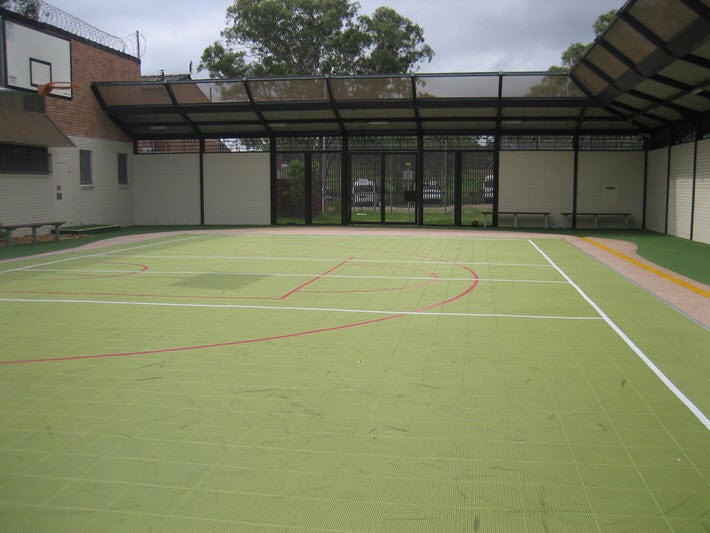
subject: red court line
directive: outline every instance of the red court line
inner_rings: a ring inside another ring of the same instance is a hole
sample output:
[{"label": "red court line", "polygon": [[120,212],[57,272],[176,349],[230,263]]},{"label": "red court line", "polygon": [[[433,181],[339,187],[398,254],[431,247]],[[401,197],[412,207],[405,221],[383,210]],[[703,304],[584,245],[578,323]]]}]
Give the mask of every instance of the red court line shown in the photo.
[{"label": "red court line", "polygon": [[[205,349],[272,341],[298,337],[320,333],[335,331],[373,324],[408,316],[408,312],[365,321],[317,329],[259,338],[208,344],[140,351],[79,356],[74,356],[7,361],[0,361],[4,365],[14,364],[41,363],[105,358],[124,357]],[[462,292],[446,300],[417,309],[410,313],[422,312],[451,303],[469,294],[477,287],[479,280],[477,273],[467,266],[454,263],[453,264],[467,271],[474,277],[470,286]],[[331,271],[342,265],[338,265],[329,271]]]},{"label": "red court line", "polygon": [[352,256],[319,275],[309,280],[283,295],[278,299],[284,300],[306,287],[345,265],[354,259]]},{"label": "red court line", "polygon": [[[176,299],[219,300],[283,300],[287,297],[297,292],[318,293],[356,293],[381,292],[411,289],[428,285],[438,281],[439,277],[436,273],[418,268],[397,266],[388,268],[400,270],[406,270],[425,273],[430,275],[431,279],[422,283],[398,287],[371,289],[329,290],[302,290],[307,286],[351,261],[352,257],[325,272],[317,276],[283,296],[238,296],[204,295],[165,294],[147,293],[100,292],[96,291],[76,291],[0,290],[0,294],[32,294],[74,296],[118,296],[123,297]],[[56,281],[64,278],[50,278],[41,281]],[[142,267],[141,271],[149,270],[147,265],[136,265]],[[91,278],[66,278],[68,280],[95,279]],[[139,271],[119,275],[130,275],[139,273]]]},{"label": "red court line", "polygon": [[[87,280],[116,277],[122,277],[134,275],[148,270],[150,268],[146,265],[133,263],[125,263],[111,262],[111,264],[120,264],[140,267],[140,269],[132,272],[127,272],[99,275],[86,276],[66,277],[39,278],[35,281],[64,281]],[[25,272],[32,272],[32,270],[30,269]]]}]

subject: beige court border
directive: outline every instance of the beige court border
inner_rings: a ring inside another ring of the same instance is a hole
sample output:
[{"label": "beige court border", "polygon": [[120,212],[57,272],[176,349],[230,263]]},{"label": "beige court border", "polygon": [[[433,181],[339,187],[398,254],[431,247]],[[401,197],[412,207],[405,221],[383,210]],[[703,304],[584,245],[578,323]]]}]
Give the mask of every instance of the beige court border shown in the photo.
[{"label": "beige court border", "polygon": [[583,239],[602,249],[611,253],[630,263],[648,271],[649,272],[679,285],[698,294],[707,298],[710,298],[710,291],[705,290],[676,276],[672,275],[650,265],[641,262],[595,240],[589,237],[583,237]]}]

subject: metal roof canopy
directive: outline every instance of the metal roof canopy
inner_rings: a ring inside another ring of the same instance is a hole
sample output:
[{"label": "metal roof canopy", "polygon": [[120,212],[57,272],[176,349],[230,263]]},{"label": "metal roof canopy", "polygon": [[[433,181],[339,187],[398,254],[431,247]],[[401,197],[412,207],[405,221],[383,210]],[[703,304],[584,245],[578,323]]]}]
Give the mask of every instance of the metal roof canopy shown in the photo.
[{"label": "metal roof canopy", "polygon": [[710,110],[710,6],[710,0],[629,0],[620,10],[616,18],[572,70],[570,76],[584,91],[620,119],[630,121],[640,129],[653,130],[681,120],[692,119]]},{"label": "metal roof canopy", "polygon": [[128,134],[137,139],[259,137],[271,136],[334,135],[550,134],[559,133],[602,134],[634,134],[640,131],[638,125],[602,108],[579,90],[566,74],[547,72],[515,73],[421,74],[381,76],[339,76],[149,82],[101,82],[92,84],[95,95],[109,116]]},{"label": "metal roof canopy", "polygon": [[536,72],[520,73],[422,74],[378,76],[289,77],[283,78],[106,83],[92,83],[95,95],[109,116],[128,134],[136,139],[346,135],[569,134],[632,134],[652,131],[677,121],[693,119],[710,110],[710,0],[629,0],[571,73]]}]

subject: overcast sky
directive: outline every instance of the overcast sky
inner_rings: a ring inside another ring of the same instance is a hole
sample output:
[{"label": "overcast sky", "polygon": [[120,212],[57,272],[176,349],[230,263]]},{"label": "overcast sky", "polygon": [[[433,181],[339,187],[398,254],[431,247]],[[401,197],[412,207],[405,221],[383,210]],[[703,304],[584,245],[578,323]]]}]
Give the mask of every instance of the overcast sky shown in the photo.
[{"label": "overcast sky", "polygon": [[[624,4],[624,0],[360,0],[362,14],[370,14],[380,5],[387,5],[423,27],[426,41],[436,51],[433,60],[421,67],[420,72],[438,73],[455,72],[540,71],[560,62],[560,54],[573,42],[591,42],[594,37],[592,25],[599,15]],[[208,74],[196,72],[203,49],[220,38],[220,31],[224,29],[226,9],[232,0],[110,0],[49,0],[51,4],[106,32],[134,43],[137,29],[145,39],[145,51],[142,58],[142,74],[157,74],[162,70],[169,74],[187,73],[191,60],[195,67],[192,78],[205,78]]]}]

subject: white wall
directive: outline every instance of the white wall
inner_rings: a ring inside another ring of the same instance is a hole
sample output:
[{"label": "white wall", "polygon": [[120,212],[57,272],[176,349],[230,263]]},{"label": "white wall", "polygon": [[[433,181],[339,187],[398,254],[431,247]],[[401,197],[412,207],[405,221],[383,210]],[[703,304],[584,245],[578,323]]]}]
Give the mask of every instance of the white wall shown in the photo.
[{"label": "white wall", "polygon": [[670,182],[668,196],[668,234],[688,239],[690,235],[690,227],[692,199],[694,143],[688,143],[671,147]]},{"label": "white wall", "polygon": [[[94,224],[121,225],[131,225],[133,218],[133,195],[131,189],[133,182],[132,170],[133,148],[132,143],[93,139],[71,136],[76,148],[52,149],[53,181],[55,192],[61,193],[61,200],[55,198],[55,211],[60,220],[64,220],[67,226]],[[80,182],[80,150],[91,150],[92,185],[82,185]],[[128,185],[118,185],[118,153],[128,154]]]},{"label": "white wall", "polygon": [[[499,211],[525,210],[530,211],[551,212],[551,225],[561,225],[562,221],[561,212],[572,211],[574,158],[572,151],[559,152],[547,151],[502,151],[500,155],[499,178]],[[544,226],[544,219],[539,216],[527,218],[520,216],[519,225],[527,227]],[[498,225],[513,226],[512,217],[501,216]]]},{"label": "white wall", "polygon": [[55,221],[57,217],[55,210],[55,193],[51,175],[9,174],[0,174],[0,224],[17,224],[35,222]]},{"label": "white wall", "polygon": [[[53,148],[49,150],[51,157],[51,172],[47,175],[15,174],[0,174],[0,223],[8,224],[53,221],[64,221],[66,226],[89,224],[131,225],[133,220],[133,199],[131,191],[131,163],[133,147],[131,143],[90,139],[71,136],[76,148]],[[80,149],[92,151],[92,185],[83,187],[80,183]],[[129,169],[129,186],[119,186],[117,153],[128,153]],[[48,232],[50,228],[41,228],[39,233]],[[17,234],[30,232],[24,230]]]},{"label": "white wall", "polygon": [[[644,152],[593,152],[581,151],[578,156],[577,212],[633,213],[629,223],[629,228],[638,228],[642,225],[643,211]],[[623,227],[624,222],[623,218],[611,217],[598,217],[598,228],[613,227]],[[577,217],[577,227],[592,227],[593,217]]]},{"label": "white wall", "polygon": [[205,224],[269,225],[270,221],[270,153],[221,153],[219,154],[205,154],[204,164],[205,184]]},{"label": "white wall", "polygon": [[656,149],[648,152],[647,180],[646,203],[646,229],[657,232],[664,233],[666,230],[666,211],[668,152],[667,148]]},{"label": "white wall", "polygon": [[697,165],[696,174],[695,206],[693,232],[693,240],[710,244],[710,139],[698,141]]},{"label": "white wall", "polygon": [[133,156],[133,171],[132,188],[134,204],[134,214],[133,223],[137,225],[189,225],[200,224],[199,154],[147,154]]}]

